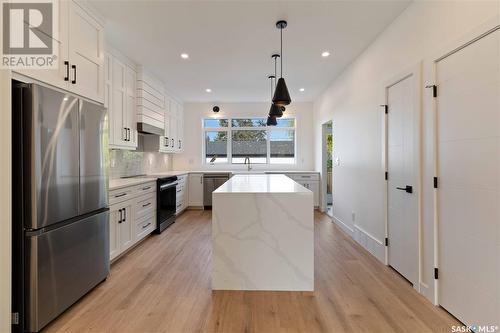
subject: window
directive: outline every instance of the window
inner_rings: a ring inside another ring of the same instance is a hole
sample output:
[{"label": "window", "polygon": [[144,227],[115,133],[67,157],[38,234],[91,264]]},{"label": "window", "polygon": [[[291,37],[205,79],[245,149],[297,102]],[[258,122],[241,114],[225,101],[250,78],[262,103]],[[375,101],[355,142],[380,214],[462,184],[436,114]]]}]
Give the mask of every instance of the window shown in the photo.
[{"label": "window", "polygon": [[205,131],[205,163],[228,163],[227,148],[227,144],[228,140],[226,131]]},{"label": "window", "polygon": [[203,125],[205,145],[205,163],[222,163],[243,164],[248,156],[252,164],[295,164],[295,127],[296,123],[294,118],[281,118],[277,120],[277,126],[269,127],[266,124],[267,118],[253,117],[252,118],[212,119],[203,119]]},{"label": "window", "polygon": [[232,142],[231,146],[232,156],[231,160],[233,164],[237,164],[244,163],[247,156],[252,164],[263,164],[267,163],[267,135],[266,130],[232,130]]}]

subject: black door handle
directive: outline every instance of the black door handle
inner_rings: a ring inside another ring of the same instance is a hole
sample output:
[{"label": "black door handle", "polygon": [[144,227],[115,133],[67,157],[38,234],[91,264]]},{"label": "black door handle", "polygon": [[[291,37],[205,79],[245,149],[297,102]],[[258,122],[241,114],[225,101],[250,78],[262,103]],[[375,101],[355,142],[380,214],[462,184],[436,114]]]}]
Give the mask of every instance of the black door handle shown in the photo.
[{"label": "black door handle", "polygon": [[413,191],[413,190],[412,186],[408,185],[407,184],[404,188],[400,187],[396,187],[396,189],[401,190],[403,190],[407,192],[408,193],[412,193]]},{"label": "black door handle", "polygon": [[74,71],[74,78],[71,83],[74,84],[76,84],[77,80],[77,74],[76,65],[73,65],[71,66]]},{"label": "black door handle", "polygon": [[66,78],[65,76],[64,81],[69,81],[69,61],[64,61],[64,65],[66,66]]}]

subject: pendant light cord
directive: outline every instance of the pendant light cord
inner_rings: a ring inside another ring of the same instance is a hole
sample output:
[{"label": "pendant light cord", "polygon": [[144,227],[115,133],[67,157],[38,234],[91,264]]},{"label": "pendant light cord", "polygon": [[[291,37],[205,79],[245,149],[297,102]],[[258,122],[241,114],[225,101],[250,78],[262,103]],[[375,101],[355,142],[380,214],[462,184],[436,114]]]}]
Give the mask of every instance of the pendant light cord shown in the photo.
[{"label": "pendant light cord", "polygon": [[270,77],[271,81],[270,79],[271,85],[271,100],[272,102],[273,94],[273,79],[274,78]]},{"label": "pendant light cord", "polygon": [[282,35],[283,29],[281,26],[280,31],[280,57],[281,71],[280,76],[282,79],[283,67],[283,56]]},{"label": "pendant light cord", "polygon": [[274,68],[275,66],[274,70],[275,69],[274,74],[275,78],[274,76],[274,86],[276,89],[277,80],[276,82],[277,72],[277,57],[274,57],[274,63],[275,61]]}]

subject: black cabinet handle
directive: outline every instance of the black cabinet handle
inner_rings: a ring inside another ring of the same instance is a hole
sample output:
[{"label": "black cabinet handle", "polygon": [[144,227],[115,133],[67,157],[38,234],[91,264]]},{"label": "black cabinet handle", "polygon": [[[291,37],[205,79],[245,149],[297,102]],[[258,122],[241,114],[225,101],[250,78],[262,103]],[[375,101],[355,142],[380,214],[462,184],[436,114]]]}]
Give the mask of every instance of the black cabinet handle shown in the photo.
[{"label": "black cabinet handle", "polygon": [[167,148],[169,145],[169,141],[168,137],[165,137],[166,140],[165,145]]},{"label": "black cabinet handle", "polygon": [[128,141],[131,141],[131,129],[129,128],[127,128],[128,132]]},{"label": "black cabinet handle", "polygon": [[146,225],[142,226],[142,229],[144,229],[151,225],[151,222],[147,223]]},{"label": "black cabinet handle", "polygon": [[181,140],[178,140],[178,147],[180,150],[181,146]]},{"label": "black cabinet handle", "polygon": [[126,220],[126,208],[124,208],[123,211],[124,215],[123,222],[127,221]]},{"label": "black cabinet handle", "polygon": [[413,190],[412,186],[407,185],[403,188],[404,187],[396,187],[396,189],[406,191],[408,193],[412,193],[413,191]]},{"label": "black cabinet handle", "polygon": [[72,65],[71,67],[72,67],[74,73],[74,77],[71,83],[74,84],[78,83],[77,82],[77,72],[76,65]]},{"label": "black cabinet handle", "polygon": [[66,78],[65,76],[64,81],[69,81],[69,61],[64,61],[64,65],[66,66]]},{"label": "black cabinet handle", "polygon": [[148,187],[143,187],[142,190],[147,190],[151,188],[151,186],[146,186]]},{"label": "black cabinet handle", "polygon": [[122,222],[123,217],[122,213],[122,209],[119,209],[120,218],[118,222],[120,225]]},{"label": "black cabinet handle", "polygon": [[171,142],[172,140],[171,147],[174,148],[174,145],[175,141],[172,137]]},{"label": "black cabinet handle", "polygon": [[127,193],[121,193],[123,194],[115,195],[115,198],[117,198],[125,196]]},{"label": "black cabinet handle", "polygon": [[152,204],[151,203],[150,201],[149,203],[142,205],[142,207],[146,207]]}]

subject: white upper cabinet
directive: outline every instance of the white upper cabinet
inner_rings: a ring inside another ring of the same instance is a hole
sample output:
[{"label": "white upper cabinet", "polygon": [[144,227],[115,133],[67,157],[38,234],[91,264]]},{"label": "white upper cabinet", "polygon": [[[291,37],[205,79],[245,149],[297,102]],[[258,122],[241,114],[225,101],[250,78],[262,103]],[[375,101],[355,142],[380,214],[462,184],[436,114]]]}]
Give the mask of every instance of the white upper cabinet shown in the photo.
[{"label": "white upper cabinet", "polygon": [[104,27],[84,9],[72,1],[69,7],[69,29],[68,48],[70,68],[70,90],[78,94],[103,103],[104,95]]},{"label": "white upper cabinet", "polygon": [[[173,153],[178,153],[183,151],[183,114],[182,105],[178,102],[172,98],[167,98],[167,103],[168,107],[165,114],[165,137],[160,139],[160,148],[160,152]],[[163,141],[165,147],[161,147]]]},{"label": "white upper cabinet", "polygon": [[14,70],[18,73],[96,101],[102,103],[104,102],[104,26],[79,4],[73,1],[60,0],[59,5],[59,21],[58,34],[55,45],[58,49],[58,68],[53,70]]},{"label": "white upper cabinet", "polygon": [[136,72],[134,66],[115,50],[109,49],[109,51],[115,53],[106,53],[104,70],[105,74],[105,104],[108,108],[109,116],[109,148],[122,149],[133,150],[137,148],[136,108]]}]

